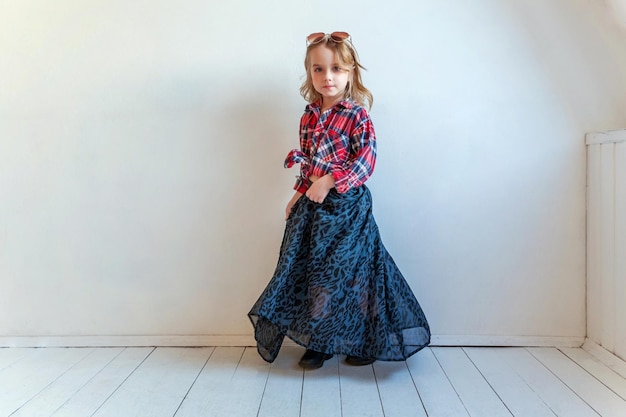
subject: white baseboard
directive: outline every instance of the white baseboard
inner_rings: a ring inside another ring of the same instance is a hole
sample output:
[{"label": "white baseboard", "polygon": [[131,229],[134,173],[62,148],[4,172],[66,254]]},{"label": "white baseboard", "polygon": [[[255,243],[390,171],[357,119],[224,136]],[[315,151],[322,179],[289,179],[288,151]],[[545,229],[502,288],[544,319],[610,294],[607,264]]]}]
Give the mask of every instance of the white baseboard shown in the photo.
[{"label": "white baseboard", "polygon": [[[255,340],[252,335],[200,335],[178,336],[131,336],[0,336],[0,347],[142,347],[147,346],[180,347],[220,346],[256,346]],[[510,346],[557,347],[581,347],[586,340],[582,337],[513,336],[462,335],[432,335],[431,346]],[[284,345],[291,346],[296,344],[286,338]]]},{"label": "white baseboard", "polygon": [[15,337],[7,336],[0,336],[0,347],[148,347],[152,346],[175,347],[231,346],[255,346],[254,338],[250,335],[197,335],[181,336],[175,335],[169,336],[141,335],[128,335],[126,336],[19,336]]},{"label": "white baseboard", "polygon": [[622,376],[622,377],[626,378],[626,361],[617,356],[613,353],[607,350],[601,346],[590,339],[586,339],[585,343],[583,344],[582,348],[593,356],[598,360],[611,369]]},{"label": "white baseboard", "polygon": [[585,339],[584,337],[570,336],[502,336],[480,335],[433,335],[430,343],[434,346],[476,346],[501,347],[581,347]]}]

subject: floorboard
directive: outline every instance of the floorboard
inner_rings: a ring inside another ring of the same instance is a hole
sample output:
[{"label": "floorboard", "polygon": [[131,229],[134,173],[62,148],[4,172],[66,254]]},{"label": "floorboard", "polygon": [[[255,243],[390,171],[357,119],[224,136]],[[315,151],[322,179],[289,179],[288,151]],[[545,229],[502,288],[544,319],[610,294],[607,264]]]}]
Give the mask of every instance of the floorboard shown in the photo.
[{"label": "floorboard", "polygon": [[297,346],[285,346],[274,363],[265,363],[253,347],[163,348],[20,348],[0,349],[0,417],[350,417],[626,417],[626,380],[606,355],[600,358],[587,350],[572,348],[519,348],[435,347],[425,349],[403,362],[376,362],[372,365],[357,367],[346,365],[344,356],[335,356],[317,370],[303,370],[296,364],[305,350]]},{"label": "floorboard", "polygon": [[303,385],[304,375],[304,370],[296,364],[303,353],[304,349],[297,347],[284,347],[276,360],[271,366],[267,382],[258,415],[258,417],[294,417],[299,416]]},{"label": "floorboard", "polygon": [[53,417],[65,417],[92,416],[123,383],[144,361],[150,355],[154,348],[126,348],[110,362],[77,392],[52,414]]},{"label": "floorboard", "polygon": [[521,348],[507,348],[499,351],[501,357],[516,371],[535,393],[536,392],[557,417],[596,417],[599,415],[588,405],[547,367],[536,359],[527,349]]},{"label": "floorboard", "polygon": [[322,368],[315,370],[304,370],[304,376],[300,417],[342,417],[342,411],[341,392],[339,379],[338,356],[334,357],[326,361]]},{"label": "floorboard", "polygon": [[49,417],[73,396],[116,357],[124,350],[120,348],[112,348],[110,349],[95,349],[75,365],[49,385],[36,396],[11,416],[13,417]]},{"label": "floorboard", "polygon": [[513,416],[501,400],[488,383],[480,372],[471,361],[462,348],[432,348],[434,354],[456,391],[468,412],[472,416],[507,417]]},{"label": "floorboard", "polygon": [[246,348],[230,384],[229,393],[226,398],[229,406],[227,411],[222,417],[239,416],[257,416],[267,383],[269,375],[270,365],[262,359],[254,348]]},{"label": "floorboard", "polygon": [[556,415],[546,404],[542,399],[500,355],[504,348],[464,348],[465,352],[488,382],[491,387],[503,401],[510,412],[516,417],[555,417]]},{"label": "floorboard", "polygon": [[195,417],[197,416],[208,417],[225,416],[229,409],[229,404],[228,404],[232,380],[243,356],[245,349],[238,347],[218,347],[212,354],[185,398],[180,407],[175,414],[176,417]]},{"label": "floorboard", "polygon": [[49,349],[39,349],[31,355],[27,355],[24,359],[18,361],[4,370],[0,375],[0,387],[5,388],[0,391],[0,416],[8,416],[17,411],[44,390],[52,383],[94,350],[92,349],[83,349],[51,348]]},{"label": "floorboard", "polygon": [[589,353],[601,362],[617,373],[621,376],[626,379],[626,361],[615,355],[588,339],[587,340],[582,347],[582,351],[583,350]]},{"label": "floorboard", "polygon": [[626,380],[620,375],[587,352],[581,349],[569,348],[563,348],[560,350],[571,359],[615,393],[620,396],[623,400],[626,400]]},{"label": "floorboard", "polygon": [[156,348],[138,369],[133,372],[94,415],[96,417],[112,417],[145,415],[155,417],[171,417],[176,411],[210,355],[212,348]]},{"label": "floorboard", "polygon": [[622,417],[626,416],[626,402],[621,398],[573,361],[561,352],[556,349],[546,348],[534,348],[529,350],[531,354],[544,364],[548,368],[565,384],[602,417]]},{"label": "floorboard", "polygon": [[38,350],[34,348],[22,349],[0,348],[0,373],[5,369],[16,363],[25,357],[34,354]]},{"label": "floorboard", "polygon": [[346,364],[342,356],[339,361],[339,374],[341,395],[342,411],[342,417],[384,417],[383,412],[382,405],[372,365],[362,366],[352,366]]},{"label": "floorboard", "polygon": [[419,392],[428,417],[464,417],[469,415],[458,394],[434,355],[431,348],[426,348],[421,351],[407,360],[407,364],[418,392]]},{"label": "floorboard", "polygon": [[427,417],[423,404],[411,377],[411,375],[405,362],[375,362],[373,366],[383,410],[385,417]]}]

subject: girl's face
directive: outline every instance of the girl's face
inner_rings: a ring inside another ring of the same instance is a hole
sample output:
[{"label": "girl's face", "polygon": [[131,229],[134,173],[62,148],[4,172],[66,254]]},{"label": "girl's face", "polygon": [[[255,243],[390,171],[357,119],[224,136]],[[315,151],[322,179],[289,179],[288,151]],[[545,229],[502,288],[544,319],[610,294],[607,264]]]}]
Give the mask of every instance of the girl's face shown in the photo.
[{"label": "girl's face", "polygon": [[330,107],[343,99],[346,87],[350,79],[351,71],[344,69],[338,61],[334,51],[325,45],[321,45],[310,50],[310,72],[313,85],[316,91],[322,95],[323,99],[322,107],[326,108]]}]

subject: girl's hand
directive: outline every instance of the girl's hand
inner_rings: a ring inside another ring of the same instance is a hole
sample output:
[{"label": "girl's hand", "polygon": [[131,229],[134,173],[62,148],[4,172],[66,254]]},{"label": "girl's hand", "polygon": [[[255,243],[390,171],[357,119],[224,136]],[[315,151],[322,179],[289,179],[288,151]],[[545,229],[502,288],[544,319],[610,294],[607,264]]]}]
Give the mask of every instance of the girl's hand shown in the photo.
[{"label": "girl's hand", "polygon": [[291,198],[286,207],[285,212],[285,219],[286,221],[291,213],[291,211],[293,206],[303,194],[299,192],[296,192],[292,198]]},{"label": "girl's hand", "polygon": [[313,182],[305,194],[311,201],[321,204],[325,199],[331,189],[335,186],[335,182],[332,174],[327,174],[322,177],[318,177],[312,176],[308,178]]}]

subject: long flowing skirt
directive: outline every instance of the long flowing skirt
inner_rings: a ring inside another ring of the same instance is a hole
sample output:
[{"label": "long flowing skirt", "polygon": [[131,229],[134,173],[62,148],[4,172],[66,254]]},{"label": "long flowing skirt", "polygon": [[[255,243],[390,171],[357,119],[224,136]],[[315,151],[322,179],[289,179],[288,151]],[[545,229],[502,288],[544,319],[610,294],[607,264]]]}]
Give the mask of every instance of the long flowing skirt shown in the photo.
[{"label": "long flowing skirt", "polygon": [[365,185],[341,195],[332,189],[323,204],[314,203],[304,196],[297,201],[287,221],[276,270],[272,278],[248,314],[253,325],[259,353],[264,360],[272,362],[277,356],[285,336],[304,347],[320,352],[373,358],[389,361],[404,360],[430,344],[430,328],[424,313],[409,286],[383,244],[373,215],[371,194]]}]

